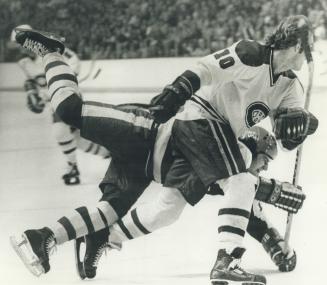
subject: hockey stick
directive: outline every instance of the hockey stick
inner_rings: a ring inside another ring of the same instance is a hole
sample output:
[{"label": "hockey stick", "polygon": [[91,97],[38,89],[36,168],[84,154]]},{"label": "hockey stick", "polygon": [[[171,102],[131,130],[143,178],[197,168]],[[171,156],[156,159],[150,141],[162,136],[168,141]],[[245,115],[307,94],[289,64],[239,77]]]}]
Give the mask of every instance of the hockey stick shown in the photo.
[{"label": "hockey stick", "polygon": [[[78,82],[81,83],[85,81],[90,78],[91,74],[93,74],[93,73],[96,63],[99,53],[97,53],[93,55],[91,59],[91,63],[88,71],[87,74],[80,78],[78,78]],[[94,79],[98,76],[101,71],[101,68],[98,68],[93,77],[93,79]]]},{"label": "hockey stick", "polygon": [[[308,86],[306,91],[306,95],[304,108],[308,111],[310,103],[311,97],[311,93],[313,82],[314,68],[314,64],[312,60],[308,62],[308,72],[309,70]],[[295,163],[293,175],[293,182],[292,180],[293,185],[297,186],[298,184],[299,177],[301,164],[303,148],[303,144],[302,144],[297,148]],[[288,213],[285,233],[284,240],[285,241],[283,250],[285,254],[288,251],[291,228],[293,220],[293,215],[292,213]]]}]

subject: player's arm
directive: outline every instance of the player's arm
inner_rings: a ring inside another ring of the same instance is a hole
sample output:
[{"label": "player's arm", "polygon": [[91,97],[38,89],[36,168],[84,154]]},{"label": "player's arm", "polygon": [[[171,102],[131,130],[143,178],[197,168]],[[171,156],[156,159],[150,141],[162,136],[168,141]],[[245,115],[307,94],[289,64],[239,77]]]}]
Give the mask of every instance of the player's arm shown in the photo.
[{"label": "player's arm", "polygon": [[289,88],[287,96],[283,100],[277,109],[271,112],[270,116],[272,120],[273,128],[276,138],[280,140],[282,145],[285,149],[290,150],[294,149],[298,146],[304,142],[308,135],[312,135],[316,130],[318,126],[318,120],[312,113],[308,111],[303,108],[304,102],[303,88],[301,86],[298,80],[294,80],[293,84]]},{"label": "player's arm", "polygon": [[[252,77],[253,66],[262,65],[262,58],[258,58],[258,45],[246,41],[242,41],[228,48],[216,52],[204,57],[198,61],[197,65],[186,71],[175,79],[173,83],[165,87],[163,91],[151,101],[152,108],[156,120],[161,123],[165,122],[177,113],[178,109],[194,94],[202,87],[209,85],[213,85],[213,87],[218,87],[223,84],[244,76],[248,79]],[[248,69],[250,65],[252,69]]]}]

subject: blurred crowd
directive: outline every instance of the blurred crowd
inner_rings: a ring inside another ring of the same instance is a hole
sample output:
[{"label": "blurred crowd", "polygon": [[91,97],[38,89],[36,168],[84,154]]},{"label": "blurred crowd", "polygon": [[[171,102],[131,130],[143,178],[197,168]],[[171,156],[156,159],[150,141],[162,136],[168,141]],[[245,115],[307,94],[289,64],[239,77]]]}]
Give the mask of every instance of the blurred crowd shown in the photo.
[{"label": "blurred crowd", "polygon": [[89,59],[95,56],[99,58],[135,58],[158,57],[194,56],[201,56],[220,49],[242,38],[261,40],[268,34],[283,17],[293,14],[303,14],[308,16],[321,35],[324,36],[326,21],[327,0],[178,0],[51,0],[47,1],[39,0],[0,0],[0,61],[14,61],[9,44],[11,31],[16,26],[22,24],[28,24],[36,29],[54,32],[66,38],[66,44],[80,55],[84,59]]}]

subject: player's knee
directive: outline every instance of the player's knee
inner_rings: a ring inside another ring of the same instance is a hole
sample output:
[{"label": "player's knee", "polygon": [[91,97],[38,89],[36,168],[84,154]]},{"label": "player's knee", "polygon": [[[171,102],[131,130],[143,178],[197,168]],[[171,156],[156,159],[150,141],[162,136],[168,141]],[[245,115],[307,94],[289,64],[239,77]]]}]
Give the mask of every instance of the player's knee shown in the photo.
[{"label": "player's knee", "polygon": [[219,183],[222,189],[224,189],[225,196],[223,200],[224,207],[229,208],[240,208],[245,210],[250,211],[255,196],[256,190],[257,177],[256,177],[246,171],[245,173],[240,173],[236,175],[230,177]]},{"label": "player's knee", "polygon": [[56,113],[63,122],[79,129],[81,128],[81,123],[82,119],[81,115],[82,105],[82,101],[80,97],[76,94],[73,94],[64,100],[60,102],[60,103],[56,108]]},{"label": "player's knee", "polygon": [[179,190],[172,188],[166,188],[161,191],[161,195],[159,196],[157,208],[158,210],[156,219],[162,226],[166,226],[171,224],[175,222],[180,216],[187,202],[186,201],[182,195]]}]

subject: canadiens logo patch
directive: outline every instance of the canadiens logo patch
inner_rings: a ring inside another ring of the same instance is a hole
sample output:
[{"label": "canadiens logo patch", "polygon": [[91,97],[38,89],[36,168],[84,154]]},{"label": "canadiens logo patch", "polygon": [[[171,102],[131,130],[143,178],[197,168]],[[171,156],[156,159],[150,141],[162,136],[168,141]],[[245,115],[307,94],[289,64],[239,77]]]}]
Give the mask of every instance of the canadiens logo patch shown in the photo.
[{"label": "canadiens logo patch", "polygon": [[261,102],[254,102],[247,107],[245,118],[246,124],[249,127],[251,127],[258,123],[267,116],[270,110],[268,106],[265,103]]}]

